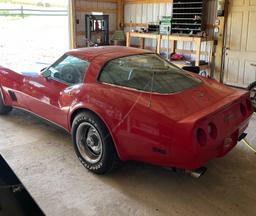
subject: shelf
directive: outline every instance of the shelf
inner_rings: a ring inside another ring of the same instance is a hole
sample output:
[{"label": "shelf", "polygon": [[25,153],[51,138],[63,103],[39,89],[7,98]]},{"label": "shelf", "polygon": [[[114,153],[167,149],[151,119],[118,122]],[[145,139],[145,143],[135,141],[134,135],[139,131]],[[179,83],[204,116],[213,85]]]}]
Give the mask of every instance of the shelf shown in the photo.
[{"label": "shelf", "polygon": [[171,32],[175,34],[178,33],[178,34],[191,35],[195,35],[200,32],[204,30],[204,21],[205,1],[203,0],[196,0],[192,1],[186,0],[173,0],[173,16],[172,20],[173,20]]},{"label": "shelf", "polygon": [[200,10],[203,8],[201,7],[181,7],[179,8],[175,8],[175,10],[192,10],[190,9],[196,10]]},{"label": "shelf", "polygon": [[173,5],[180,5],[185,4],[186,5],[199,4],[203,4],[201,0],[200,2],[173,2]]},{"label": "shelf", "polygon": [[177,12],[173,13],[173,15],[202,15],[202,13],[201,12],[187,13],[175,13]]},{"label": "shelf", "polygon": [[201,26],[201,24],[197,23],[172,23],[172,25],[188,25],[197,26]]},{"label": "shelf", "polygon": [[[195,55],[195,65],[199,67],[200,61],[200,57],[201,55],[205,55],[209,56],[209,61],[211,61],[210,58],[212,55],[213,40],[205,37],[196,36],[187,34],[177,34],[179,33],[168,35],[162,35],[158,34],[158,35],[147,33],[145,33],[127,32],[126,37],[126,46],[129,47],[131,46],[131,38],[138,38],[140,39],[140,43],[139,47],[142,49],[148,49],[149,47],[145,47],[145,38],[157,39],[156,44],[155,50],[159,55],[161,51],[162,50],[166,50],[166,48],[162,48],[161,45],[161,41],[165,40],[169,40],[170,41],[172,45],[170,47],[170,52],[175,53],[175,52],[180,53],[187,53],[191,55]],[[192,50],[181,50],[176,48],[177,41],[190,42],[194,43],[195,45],[195,49],[191,51]],[[206,41],[211,43],[211,48],[209,52],[208,51],[204,52],[201,51],[201,44]],[[154,49],[154,47],[150,47],[152,48]]]},{"label": "shelf", "polygon": [[194,31],[201,31],[201,29],[197,29],[185,28],[172,28],[172,30],[181,30]]},{"label": "shelf", "polygon": [[199,21],[201,20],[197,20],[194,18],[172,18],[172,20],[190,20]]}]

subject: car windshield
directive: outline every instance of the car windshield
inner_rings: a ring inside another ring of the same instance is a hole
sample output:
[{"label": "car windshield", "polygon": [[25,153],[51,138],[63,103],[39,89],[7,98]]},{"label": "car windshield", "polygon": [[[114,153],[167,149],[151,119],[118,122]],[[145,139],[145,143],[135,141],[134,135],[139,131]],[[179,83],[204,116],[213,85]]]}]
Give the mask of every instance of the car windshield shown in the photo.
[{"label": "car windshield", "polygon": [[99,81],[102,82],[116,85],[131,88],[148,92],[152,92],[165,94],[179,92],[196,86],[202,81],[192,76],[188,73],[182,70],[171,64],[155,54],[144,54],[142,55],[134,55],[126,57],[115,59],[109,62],[103,69],[99,77]]}]

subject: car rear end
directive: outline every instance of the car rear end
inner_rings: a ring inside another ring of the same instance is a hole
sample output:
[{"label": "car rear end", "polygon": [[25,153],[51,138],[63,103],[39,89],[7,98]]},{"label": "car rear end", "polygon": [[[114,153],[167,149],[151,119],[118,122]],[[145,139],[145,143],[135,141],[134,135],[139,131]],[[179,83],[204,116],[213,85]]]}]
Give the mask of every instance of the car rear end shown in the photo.
[{"label": "car rear end", "polygon": [[185,153],[184,157],[177,159],[178,165],[187,169],[196,169],[206,164],[209,160],[226,155],[237,143],[240,139],[244,138],[244,132],[249,123],[249,120],[253,112],[251,102],[248,93],[243,91],[236,91],[236,92],[211,106],[208,107],[199,112],[184,119],[180,122],[183,127],[184,133],[187,129],[189,136],[183,138],[183,142],[192,143],[188,148],[189,152]]}]

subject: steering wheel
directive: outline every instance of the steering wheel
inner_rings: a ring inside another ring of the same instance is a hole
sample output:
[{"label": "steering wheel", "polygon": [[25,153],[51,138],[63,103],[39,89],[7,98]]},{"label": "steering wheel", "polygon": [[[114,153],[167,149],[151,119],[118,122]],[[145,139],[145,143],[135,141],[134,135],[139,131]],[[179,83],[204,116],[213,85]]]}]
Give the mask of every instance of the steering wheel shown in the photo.
[{"label": "steering wheel", "polygon": [[82,77],[80,72],[78,68],[77,68],[72,65],[65,65],[61,70],[60,75],[60,79],[68,83],[70,83],[74,84],[78,83],[82,81]]}]

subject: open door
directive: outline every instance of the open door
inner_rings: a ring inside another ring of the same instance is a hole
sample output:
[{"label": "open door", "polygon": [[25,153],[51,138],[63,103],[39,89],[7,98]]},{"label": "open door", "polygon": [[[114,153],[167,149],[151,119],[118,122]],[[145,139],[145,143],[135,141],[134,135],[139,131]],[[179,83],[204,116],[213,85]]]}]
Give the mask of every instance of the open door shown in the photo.
[{"label": "open door", "polygon": [[256,80],[256,30],[256,0],[229,0],[229,11],[226,32],[225,54],[224,75],[224,83],[230,85],[242,87],[246,87],[252,82]]}]

